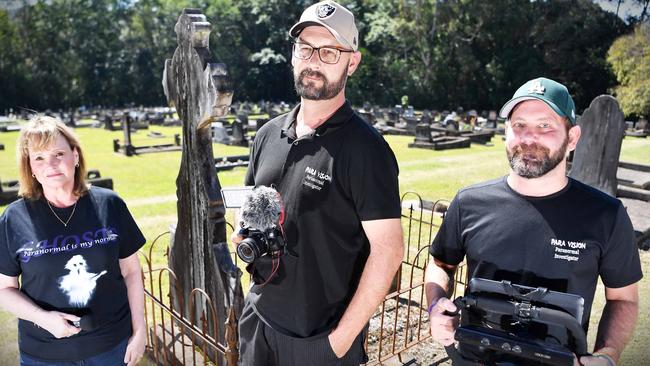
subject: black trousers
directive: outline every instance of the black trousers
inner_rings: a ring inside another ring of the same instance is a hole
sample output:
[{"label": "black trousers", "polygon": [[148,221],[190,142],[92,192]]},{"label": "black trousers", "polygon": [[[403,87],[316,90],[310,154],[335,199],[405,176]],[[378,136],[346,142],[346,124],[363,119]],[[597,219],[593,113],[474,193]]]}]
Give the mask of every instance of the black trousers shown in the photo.
[{"label": "black trousers", "polygon": [[361,332],[357,337],[347,353],[342,358],[338,358],[331,347],[328,338],[329,332],[306,338],[298,338],[289,336],[279,332],[268,326],[255,312],[253,307],[246,301],[239,324],[239,366],[353,366],[357,366],[368,361],[364,347],[364,340],[367,329]]}]

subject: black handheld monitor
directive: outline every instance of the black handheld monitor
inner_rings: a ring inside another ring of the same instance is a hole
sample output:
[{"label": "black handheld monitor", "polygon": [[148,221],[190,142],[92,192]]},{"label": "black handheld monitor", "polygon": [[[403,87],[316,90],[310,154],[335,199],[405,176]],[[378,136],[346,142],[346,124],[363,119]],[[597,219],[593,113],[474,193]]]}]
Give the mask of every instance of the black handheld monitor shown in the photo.
[{"label": "black handheld monitor", "polygon": [[545,288],[539,288],[517,285],[507,281],[496,281],[478,278],[473,278],[468,285],[466,295],[454,301],[460,310],[460,325],[454,337],[459,343],[460,354],[465,359],[482,361],[488,365],[500,362],[512,362],[516,364],[537,365],[573,365],[574,356],[587,354],[586,336],[582,323],[584,308],[584,299],[577,295],[551,291]]}]

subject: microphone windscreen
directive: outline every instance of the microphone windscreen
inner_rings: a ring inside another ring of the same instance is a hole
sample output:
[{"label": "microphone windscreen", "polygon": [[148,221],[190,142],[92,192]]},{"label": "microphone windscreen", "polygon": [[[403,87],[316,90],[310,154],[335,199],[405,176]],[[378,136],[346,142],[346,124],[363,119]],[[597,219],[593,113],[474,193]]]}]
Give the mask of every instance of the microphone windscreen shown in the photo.
[{"label": "microphone windscreen", "polygon": [[255,188],[247,195],[241,208],[241,219],[245,227],[257,230],[263,231],[278,224],[279,218],[282,211],[282,204],[279,193],[273,188],[264,186],[260,186]]}]

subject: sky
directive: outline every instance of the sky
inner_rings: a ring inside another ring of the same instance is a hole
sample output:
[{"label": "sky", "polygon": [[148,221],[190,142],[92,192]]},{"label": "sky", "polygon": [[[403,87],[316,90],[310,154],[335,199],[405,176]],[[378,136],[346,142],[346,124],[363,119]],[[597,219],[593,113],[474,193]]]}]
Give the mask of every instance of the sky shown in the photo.
[{"label": "sky", "polygon": [[[633,0],[625,0],[621,3],[618,16],[624,20],[629,16],[639,16],[643,9],[642,5],[638,2]],[[618,3],[617,0],[612,1],[602,0],[595,0],[595,3],[599,4],[602,8],[615,14]]]}]

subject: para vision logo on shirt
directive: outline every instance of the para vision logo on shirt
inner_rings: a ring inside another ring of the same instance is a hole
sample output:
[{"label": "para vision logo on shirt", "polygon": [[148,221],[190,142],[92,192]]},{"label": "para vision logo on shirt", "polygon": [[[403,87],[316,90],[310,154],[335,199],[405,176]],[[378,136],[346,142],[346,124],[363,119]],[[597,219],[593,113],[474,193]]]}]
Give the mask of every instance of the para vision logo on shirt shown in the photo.
[{"label": "para vision logo on shirt", "polygon": [[25,243],[16,251],[21,261],[25,263],[29,262],[32,258],[44,255],[75,251],[79,249],[89,249],[96,245],[105,245],[117,242],[118,236],[113,228],[109,227],[104,227],[97,230],[84,232],[80,235],[73,234],[68,236],[58,235],[51,239],[46,239],[38,241],[29,241]]},{"label": "para vision logo on shirt", "polygon": [[307,166],[305,169],[305,173],[302,184],[314,190],[321,191],[327,184],[331,183],[332,179],[331,175],[322,172],[315,169],[311,167]]},{"label": "para vision logo on shirt", "polygon": [[581,251],[582,250],[586,249],[586,243],[584,242],[566,241],[561,239],[551,238],[550,243],[554,250],[554,259],[563,260],[570,262],[574,262],[579,260]]}]

